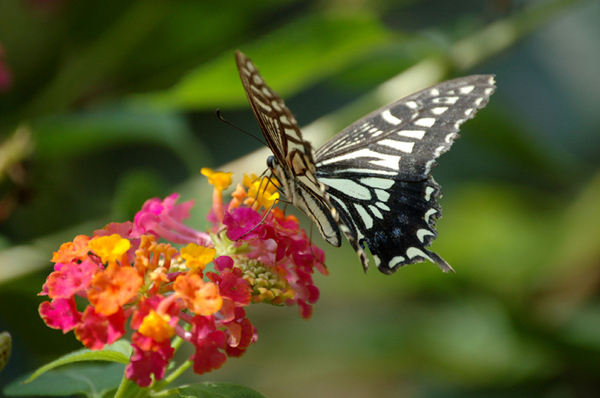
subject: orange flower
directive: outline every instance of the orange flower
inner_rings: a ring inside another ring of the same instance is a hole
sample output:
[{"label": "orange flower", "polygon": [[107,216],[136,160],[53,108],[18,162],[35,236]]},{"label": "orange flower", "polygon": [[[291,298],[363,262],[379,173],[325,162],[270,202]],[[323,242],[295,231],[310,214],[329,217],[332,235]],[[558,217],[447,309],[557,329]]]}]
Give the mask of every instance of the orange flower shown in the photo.
[{"label": "orange flower", "polygon": [[90,249],[88,245],[90,238],[84,235],[79,235],[74,238],[73,242],[69,242],[62,244],[58,251],[53,253],[52,262],[59,263],[68,263],[74,260],[84,260],[88,258],[88,253]]},{"label": "orange flower", "polygon": [[179,275],[176,279],[173,286],[174,290],[185,302],[187,307],[196,314],[206,316],[213,314],[220,310],[222,306],[223,300],[219,293],[218,286],[210,282],[204,282],[199,274],[188,274],[186,275]]},{"label": "orange flower", "polygon": [[143,279],[139,275],[133,268],[128,266],[122,267],[115,262],[111,262],[104,272],[98,272],[94,277],[92,283],[92,288],[88,294],[88,298],[90,302],[95,308],[96,312],[106,316],[116,313],[118,309],[130,301],[138,292],[143,283]]}]

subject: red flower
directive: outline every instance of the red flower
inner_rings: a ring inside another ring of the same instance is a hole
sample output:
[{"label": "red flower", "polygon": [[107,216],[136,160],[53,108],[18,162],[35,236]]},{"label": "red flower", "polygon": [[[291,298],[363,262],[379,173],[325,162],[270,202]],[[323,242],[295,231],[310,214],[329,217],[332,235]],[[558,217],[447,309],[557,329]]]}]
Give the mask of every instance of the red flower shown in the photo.
[{"label": "red flower", "polygon": [[124,335],[125,331],[124,327],[126,318],[122,309],[120,309],[110,316],[105,316],[95,311],[93,307],[88,306],[84,312],[82,318],[82,322],[78,323],[75,328],[75,335],[87,348],[96,350],[101,349],[107,344],[111,344],[116,341]]},{"label": "red flower", "polygon": [[213,316],[202,317],[196,315],[192,320],[192,338],[191,342],[196,346],[196,352],[190,358],[193,362],[194,373],[203,374],[220,368],[226,360],[226,355],[220,350],[224,350],[226,346],[226,336],[224,332],[216,329],[214,318]]}]

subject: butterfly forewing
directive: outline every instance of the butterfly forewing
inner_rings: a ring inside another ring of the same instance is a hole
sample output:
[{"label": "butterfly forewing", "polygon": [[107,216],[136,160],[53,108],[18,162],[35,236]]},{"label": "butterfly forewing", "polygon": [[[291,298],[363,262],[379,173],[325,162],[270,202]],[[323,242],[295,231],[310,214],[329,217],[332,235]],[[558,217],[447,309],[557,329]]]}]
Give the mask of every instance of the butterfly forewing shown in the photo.
[{"label": "butterfly forewing", "polygon": [[331,139],[314,153],[310,144],[303,139],[294,117],[279,96],[268,87],[250,60],[238,51],[236,55],[239,70],[246,93],[265,137],[276,158],[271,170],[280,181],[285,195],[317,224],[322,235],[330,243],[339,246],[341,229],[357,253],[366,271],[369,261],[364,249],[368,246],[379,270],[389,275],[404,265],[427,260],[437,263],[443,271],[453,271],[449,264],[438,255],[426,249],[436,237],[435,222],[441,215],[441,209],[435,198],[440,197],[440,188],[430,175],[437,157],[448,150],[457,136],[460,125],[475,115],[476,111],[486,105],[495,88],[493,75],[475,75],[444,82],[401,99],[362,118]]},{"label": "butterfly forewing", "polygon": [[460,124],[474,116],[477,110],[485,106],[494,89],[493,77],[489,75],[474,75],[444,82],[406,97],[382,108],[362,118],[331,139],[316,151],[316,166],[320,175],[329,175],[339,173],[353,173],[363,175],[379,175],[403,181],[416,181],[425,179],[429,174],[437,157],[449,149],[457,135]]},{"label": "butterfly forewing", "polygon": [[[312,148],[308,142],[304,140],[296,121],[293,115],[279,95],[267,85],[254,64],[242,53],[238,51],[236,57],[239,73],[249,102],[267,142],[280,164],[287,164],[291,167],[301,164],[312,168],[314,173],[314,160]],[[303,158],[295,162],[294,153],[298,153]]]},{"label": "butterfly forewing", "polygon": [[267,142],[275,157],[271,165],[271,170],[280,183],[285,196],[294,205],[310,217],[317,226],[324,239],[334,246],[341,246],[341,235],[335,219],[323,195],[321,186],[314,176],[315,167],[313,151],[309,142],[303,140],[300,130],[294,117],[277,93],[267,85],[254,64],[242,53],[238,51],[236,55],[238,70],[249,102]]}]

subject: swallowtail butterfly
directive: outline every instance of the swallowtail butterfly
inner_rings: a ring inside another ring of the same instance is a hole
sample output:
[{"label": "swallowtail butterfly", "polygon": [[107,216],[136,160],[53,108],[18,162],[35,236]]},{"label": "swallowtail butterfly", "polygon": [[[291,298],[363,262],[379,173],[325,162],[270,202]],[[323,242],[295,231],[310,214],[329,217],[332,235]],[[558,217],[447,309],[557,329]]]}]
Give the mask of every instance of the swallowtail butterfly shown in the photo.
[{"label": "swallowtail butterfly", "polygon": [[280,183],[281,191],[288,200],[312,219],[325,239],[334,246],[341,246],[341,231],[356,251],[365,270],[369,269],[369,260],[364,249],[368,246],[378,269],[385,274],[391,274],[404,265],[429,260],[436,263],[444,272],[453,271],[452,267],[437,254],[426,249],[436,237],[435,220],[441,216],[441,208],[436,199],[440,194],[440,187],[429,174],[436,163],[435,159],[450,148],[458,133],[460,125],[486,105],[495,88],[493,75],[474,75],[447,81],[415,93],[381,108],[352,124],[315,151],[309,142],[304,140],[294,117],[277,93],[267,85],[254,64],[239,50],[236,54],[237,65],[247,97],[273,155],[269,157],[267,163],[272,173]]}]

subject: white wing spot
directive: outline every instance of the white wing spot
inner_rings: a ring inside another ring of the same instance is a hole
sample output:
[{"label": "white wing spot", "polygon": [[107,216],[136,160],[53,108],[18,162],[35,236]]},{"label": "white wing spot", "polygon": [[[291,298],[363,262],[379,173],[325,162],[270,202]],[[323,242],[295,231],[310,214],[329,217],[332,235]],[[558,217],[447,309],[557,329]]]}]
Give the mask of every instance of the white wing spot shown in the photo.
[{"label": "white wing spot", "polygon": [[476,106],[480,106],[481,102],[482,104],[483,98],[479,98],[475,100],[474,103]]},{"label": "white wing spot", "polygon": [[338,178],[321,178],[320,181],[324,184],[356,199],[361,200],[371,200],[372,197],[369,189],[353,181],[348,179]]},{"label": "white wing spot", "polygon": [[474,109],[473,108],[469,108],[465,110],[464,113],[466,116],[470,116],[473,112]]},{"label": "white wing spot", "polygon": [[415,125],[423,127],[432,127],[435,123],[436,119],[434,118],[423,118],[416,120],[414,123]]},{"label": "white wing spot", "polygon": [[[347,169],[339,170],[338,173],[366,174],[380,174],[385,175],[394,176],[397,174],[396,172],[380,170],[367,169],[349,168]],[[321,167],[321,163],[317,163],[317,168]]]},{"label": "white wing spot", "polygon": [[383,219],[383,216],[381,212],[374,206],[373,205],[369,205],[369,208],[374,215],[378,218]]},{"label": "white wing spot", "polygon": [[378,154],[381,159],[379,160],[371,160],[370,163],[374,165],[380,166],[396,170],[400,170],[399,169],[400,156],[389,155],[383,154]]},{"label": "white wing spot", "polygon": [[426,236],[435,235],[434,233],[427,229],[420,229],[418,230],[417,230],[416,234],[419,240],[423,243],[424,241],[424,237]]},{"label": "white wing spot", "polygon": [[424,258],[432,262],[434,262],[433,260],[420,249],[415,247],[409,247],[406,252],[407,256],[411,259],[417,256],[423,257]]},{"label": "white wing spot", "polygon": [[271,101],[271,104],[274,109],[279,112],[282,112],[282,109],[276,100],[272,100],[274,101]]},{"label": "white wing spot", "polygon": [[446,107],[437,107],[432,109],[431,112],[436,115],[440,115],[447,111],[450,108]]},{"label": "white wing spot", "polygon": [[389,211],[391,210],[385,203],[381,202],[377,202],[376,205],[378,207],[382,209],[382,210]]},{"label": "white wing spot", "polygon": [[264,83],[263,79],[258,75],[256,74],[252,76],[254,84],[259,85],[263,85]]},{"label": "white wing spot", "polygon": [[409,101],[403,104],[405,105],[405,106],[411,109],[415,109],[418,108],[418,104],[414,101]]},{"label": "white wing spot", "polygon": [[254,64],[249,61],[248,60],[245,64],[246,67],[249,71],[254,72],[256,71],[256,69],[254,65]]},{"label": "white wing spot", "polygon": [[452,143],[453,139],[457,137],[459,135],[456,133],[450,133],[445,137],[445,141],[448,143]]},{"label": "white wing spot", "polygon": [[325,165],[333,163],[336,163],[351,159],[354,160],[357,158],[364,157],[376,158],[379,160],[370,160],[369,163],[378,166],[389,168],[394,170],[398,170],[399,166],[400,156],[389,155],[377,152],[372,150],[368,148],[365,148],[358,151],[350,152],[346,153],[346,154],[329,159],[324,160],[319,164]]},{"label": "white wing spot", "polygon": [[484,90],[485,95],[489,95],[488,96],[492,94],[494,90],[492,89],[494,88],[488,88]]},{"label": "white wing spot", "polygon": [[258,97],[256,101],[256,103],[267,112],[271,112],[272,110],[272,109],[269,105],[265,104],[259,100],[258,101]]},{"label": "white wing spot", "polygon": [[427,131],[421,130],[400,130],[398,133],[399,135],[411,138],[422,139]]},{"label": "white wing spot", "polygon": [[300,139],[298,135],[296,130],[288,128],[284,128],[285,133],[290,137],[292,137],[296,139],[296,140],[300,140]]},{"label": "white wing spot", "polygon": [[383,202],[387,202],[390,196],[390,195],[387,191],[380,189],[376,189],[375,192],[376,194],[378,199]]},{"label": "white wing spot", "polygon": [[430,217],[438,212],[436,209],[432,208],[427,211],[424,216],[424,221],[429,224],[430,222]]},{"label": "white wing spot", "polygon": [[413,148],[415,143],[413,142],[409,142],[399,141],[388,139],[384,139],[386,140],[379,141],[378,144],[387,146],[398,150],[407,153],[412,153]]},{"label": "white wing spot", "polygon": [[401,123],[402,121],[403,120],[399,119],[393,115],[391,113],[389,109],[383,112],[382,112],[381,116],[383,119],[385,121],[390,124],[395,125],[397,125]]},{"label": "white wing spot", "polygon": [[372,256],[375,263],[378,268],[381,263],[381,261],[378,256],[374,255]]},{"label": "white wing spot", "polygon": [[373,220],[372,218],[363,206],[356,204],[354,204],[354,206],[358,212],[364,224],[366,229],[368,229],[372,228],[373,224]]},{"label": "white wing spot", "polygon": [[363,178],[359,181],[363,184],[373,188],[388,189],[390,188],[394,185],[395,181],[390,179],[378,178],[374,177],[371,177],[367,178]]},{"label": "white wing spot", "polygon": [[433,96],[439,96],[440,94],[439,90],[435,88],[434,88],[430,90],[430,94]]},{"label": "white wing spot", "polygon": [[460,93],[464,94],[468,94],[474,90],[475,86],[471,85],[469,86],[465,86],[460,88]]},{"label": "white wing spot", "polygon": [[[345,212],[349,214],[349,210],[345,203],[344,203],[336,197],[331,195],[329,196],[330,200],[335,200],[333,201],[337,202],[340,207],[345,210]],[[342,227],[346,227],[345,225],[341,225]],[[332,211],[336,209],[332,208]]]},{"label": "white wing spot", "polygon": [[443,152],[447,150],[447,147],[445,146],[440,146],[434,151],[434,155],[436,158],[440,156]]},{"label": "white wing spot", "polygon": [[427,186],[425,190],[425,195],[424,197],[426,201],[430,201],[431,199],[431,194],[436,190],[432,187]]},{"label": "white wing spot", "polygon": [[435,98],[431,101],[434,103],[439,104],[447,104],[452,105],[456,103],[458,101],[459,97],[455,96],[456,97],[443,97]]},{"label": "white wing spot", "polygon": [[285,115],[280,115],[279,118],[284,124],[291,125],[291,124],[287,116]]},{"label": "white wing spot", "polygon": [[272,98],[273,96],[273,94],[265,87],[262,88],[262,93],[268,98]]},{"label": "white wing spot", "polygon": [[393,268],[397,265],[405,261],[406,260],[405,257],[401,256],[397,256],[393,258],[392,259],[388,264],[389,268]]},{"label": "white wing spot", "polygon": [[435,160],[431,160],[427,162],[425,168],[426,174],[429,174],[433,165],[435,162]]}]

